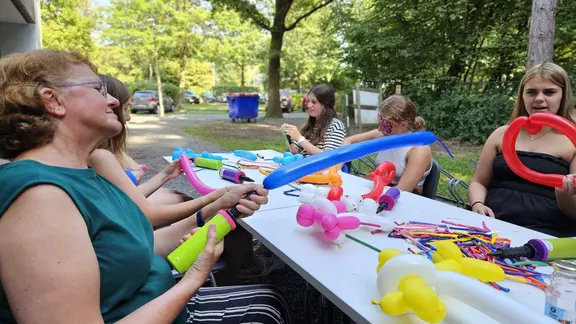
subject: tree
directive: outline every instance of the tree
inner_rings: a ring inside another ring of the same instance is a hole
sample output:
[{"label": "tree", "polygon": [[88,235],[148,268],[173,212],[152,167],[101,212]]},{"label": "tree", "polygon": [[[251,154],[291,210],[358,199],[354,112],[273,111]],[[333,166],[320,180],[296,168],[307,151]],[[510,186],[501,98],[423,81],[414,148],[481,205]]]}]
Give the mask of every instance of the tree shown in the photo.
[{"label": "tree", "polygon": [[530,35],[528,47],[527,64],[527,69],[533,66],[541,63],[553,61],[554,55],[554,40],[555,28],[556,6],[556,0],[533,0],[532,7],[532,12],[530,20]]},{"label": "tree", "polygon": [[246,84],[246,75],[248,70],[259,62],[265,51],[263,42],[265,38],[262,32],[254,27],[250,22],[243,21],[237,12],[225,10],[218,13],[214,18],[214,22],[217,27],[213,32],[211,37],[218,41],[213,49],[214,52],[213,61],[218,63],[219,66],[233,65],[240,75],[240,84],[243,88]]},{"label": "tree", "polygon": [[[210,0],[213,4],[233,9],[240,13],[243,18],[251,20],[258,27],[270,32],[271,37],[268,54],[268,103],[266,109],[266,118],[282,118],[282,112],[280,106],[280,72],[282,51],[282,47],[285,33],[293,29],[303,20],[310,16],[317,11],[333,2],[333,0],[315,0],[299,1],[293,8],[294,0],[274,0],[274,8],[265,8],[266,3],[261,3],[257,4],[248,0]],[[290,12],[294,12],[295,19],[290,19],[291,23],[287,24],[287,19]],[[264,12],[273,12],[271,22]]]},{"label": "tree", "polygon": [[63,50],[75,50],[89,57],[94,49],[94,43],[92,39],[91,34],[97,22],[91,9],[88,0],[41,0],[42,34],[42,42],[44,48]]}]

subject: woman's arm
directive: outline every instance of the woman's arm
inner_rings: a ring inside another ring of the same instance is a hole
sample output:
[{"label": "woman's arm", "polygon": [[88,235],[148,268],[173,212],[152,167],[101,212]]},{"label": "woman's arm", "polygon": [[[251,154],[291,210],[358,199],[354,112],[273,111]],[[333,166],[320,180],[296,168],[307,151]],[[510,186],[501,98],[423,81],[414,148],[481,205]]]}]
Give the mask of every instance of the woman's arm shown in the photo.
[{"label": "woman's arm", "polygon": [[[218,214],[219,210],[226,210],[234,206],[241,214],[243,218],[251,215],[260,208],[260,206],[268,202],[268,191],[258,184],[247,184],[233,187],[221,198],[203,208],[201,212],[203,219],[209,219]],[[155,231],[154,235],[155,239],[154,244],[154,250],[155,254],[165,257],[177,247],[180,239],[185,235],[190,234],[191,230],[197,226],[195,217],[190,217],[164,228]],[[256,195],[251,195],[249,201],[244,197],[251,192],[256,192]]]},{"label": "woman's arm", "polygon": [[323,149],[318,148],[307,140],[305,140],[299,144],[311,155],[333,150],[339,148],[342,144],[346,136],[346,132],[342,123],[338,122],[339,123],[333,123],[328,129],[324,135],[323,139],[324,145]]},{"label": "woman's arm", "polygon": [[563,180],[563,189],[556,188],[555,192],[558,205],[563,214],[576,220],[576,183],[575,185],[576,177],[576,158],[573,158],[570,164],[570,174]]},{"label": "woman's arm", "polygon": [[431,150],[429,146],[415,146],[409,150],[406,159],[406,168],[397,185],[397,188],[404,191],[412,192],[418,185],[418,183],[422,178],[427,170],[431,167],[432,159]]},{"label": "woman's arm", "polygon": [[[174,223],[192,215],[205,206],[213,202],[230,189],[228,188],[222,188],[202,197],[182,203],[170,205],[151,205],[146,198],[129,179],[124,172],[113,154],[106,150],[99,149],[94,151],[89,158],[89,165],[93,167],[96,172],[117,186],[129,196],[139,207],[151,222],[154,228],[156,228]],[[211,217],[215,215],[204,215],[204,217]]]},{"label": "woman's arm", "polygon": [[145,182],[140,184],[137,186],[144,196],[148,197],[158,190],[160,188],[167,182],[173,179],[181,174],[182,170],[180,164],[180,159],[172,162],[165,168],[150,179]]},{"label": "woman's arm", "polygon": [[489,137],[484,145],[474,174],[470,183],[468,191],[469,203],[474,204],[473,209],[475,212],[489,216],[494,217],[494,214],[490,208],[484,205],[485,200],[487,193],[487,187],[489,186],[492,179],[492,165],[497,154],[497,150],[507,126],[502,126],[493,132]]},{"label": "woman's arm", "polygon": [[[84,221],[74,203],[62,189],[51,185],[38,185],[23,192],[2,216],[0,223],[0,280],[17,323],[104,323],[100,310],[100,277],[97,259]],[[118,323],[172,323],[201,284],[190,279],[178,284],[159,297],[151,301]]]},{"label": "woman's arm", "polygon": [[362,142],[383,137],[383,134],[377,129],[358,134],[348,137],[343,141],[342,146],[348,145],[360,142]]}]

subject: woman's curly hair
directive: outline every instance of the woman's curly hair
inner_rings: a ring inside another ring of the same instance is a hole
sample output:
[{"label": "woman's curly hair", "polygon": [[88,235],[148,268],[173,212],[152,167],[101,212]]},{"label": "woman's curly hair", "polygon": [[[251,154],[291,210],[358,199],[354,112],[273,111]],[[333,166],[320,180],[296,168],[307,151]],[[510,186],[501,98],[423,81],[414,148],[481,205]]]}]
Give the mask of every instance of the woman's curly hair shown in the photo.
[{"label": "woman's curly hair", "polygon": [[56,128],[56,119],[46,111],[38,90],[39,86],[58,88],[64,84],[70,65],[86,65],[96,72],[96,69],[88,59],[76,52],[72,52],[52,50],[39,50],[30,52],[13,54],[0,58],[0,158],[12,159],[22,153],[35,147],[46,145],[53,140]]}]

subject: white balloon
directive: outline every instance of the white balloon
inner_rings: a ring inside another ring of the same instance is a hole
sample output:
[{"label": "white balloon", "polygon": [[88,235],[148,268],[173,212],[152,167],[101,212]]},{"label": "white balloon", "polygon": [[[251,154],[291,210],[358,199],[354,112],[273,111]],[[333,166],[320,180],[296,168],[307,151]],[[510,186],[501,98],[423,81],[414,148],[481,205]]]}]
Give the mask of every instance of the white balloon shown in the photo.
[{"label": "white balloon", "polygon": [[328,194],[329,194],[330,188],[326,187],[318,187],[316,190],[315,195],[318,197],[327,198]]},{"label": "white balloon", "polygon": [[310,184],[303,184],[302,186],[301,184],[300,191],[302,193],[310,194],[314,195],[316,191],[316,187],[314,185]]},{"label": "white balloon", "polygon": [[336,215],[337,213],[337,209],[335,205],[330,201],[328,199],[319,197],[315,197],[310,203],[315,208],[318,210],[321,210],[327,213],[330,213]]},{"label": "white balloon", "polygon": [[372,199],[368,198],[363,200],[362,201],[362,212],[365,214],[371,215],[375,215],[378,207],[378,203]]},{"label": "white balloon", "polygon": [[310,193],[307,193],[301,192],[299,196],[299,201],[303,203],[307,203],[311,202],[314,198],[314,194]]},{"label": "white balloon", "polygon": [[412,275],[422,277],[427,284],[434,284],[436,276],[438,272],[433,262],[425,257],[418,255],[403,254],[394,257],[387,261],[381,268],[378,274],[377,280],[377,284],[381,297],[389,293],[396,292],[401,279],[407,276]]}]

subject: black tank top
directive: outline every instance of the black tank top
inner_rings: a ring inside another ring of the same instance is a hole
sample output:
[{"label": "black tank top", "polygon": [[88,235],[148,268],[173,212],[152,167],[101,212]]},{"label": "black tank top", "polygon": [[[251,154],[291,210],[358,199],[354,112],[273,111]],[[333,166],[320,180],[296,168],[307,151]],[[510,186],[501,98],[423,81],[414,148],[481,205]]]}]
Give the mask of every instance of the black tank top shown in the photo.
[{"label": "black tank top", "polygon": [[[501,220],[554,236],[561,237],[576,236],[576,222],[561,212],[557,203],[554,188],[545,186],[528,181],[516,175],[508,166],[503,157],[502,153],[498,153],[494,161],[492,169],[493,174],[491,183],[488,189],[485,205],[492,209],[496,217]],[[517,151],[519,158],[524,165],[530,169],[543,174],[554,174],[567,175],[569,171],[569,163],[562,159],[547,154],[521,151]]]}]

